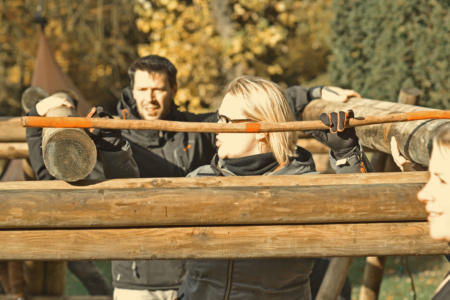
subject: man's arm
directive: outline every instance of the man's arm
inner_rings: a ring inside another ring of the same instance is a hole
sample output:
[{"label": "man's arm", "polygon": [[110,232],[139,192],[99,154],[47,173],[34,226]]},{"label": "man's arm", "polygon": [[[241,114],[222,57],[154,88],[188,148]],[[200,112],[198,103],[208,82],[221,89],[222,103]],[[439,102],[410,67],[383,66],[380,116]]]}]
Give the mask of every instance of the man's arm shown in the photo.
[{"label": "man's arm", "polygon": [[296,120],[301,122],[302,118],[302,113],[307,104],[313,100],[322,99],[328,101],[346,102],[350,97],[362,97],[358,93],[352,90],[347,90],[336,87],[321,86],[310,88],[303,87],[299,86],[292,86],[285,90],[288,102]]}]

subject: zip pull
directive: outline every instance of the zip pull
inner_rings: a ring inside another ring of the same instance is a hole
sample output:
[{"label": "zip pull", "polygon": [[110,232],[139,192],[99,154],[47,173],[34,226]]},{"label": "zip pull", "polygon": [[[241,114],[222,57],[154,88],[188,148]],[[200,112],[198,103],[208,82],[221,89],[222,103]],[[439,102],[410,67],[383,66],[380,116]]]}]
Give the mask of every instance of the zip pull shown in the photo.
[{"label": "zip pull", "polygon": [[133,276],[139,279],[140,277],[138,272],[137,271],[137,266],[136,261],[133,261],[132,268],[133,272]]}]

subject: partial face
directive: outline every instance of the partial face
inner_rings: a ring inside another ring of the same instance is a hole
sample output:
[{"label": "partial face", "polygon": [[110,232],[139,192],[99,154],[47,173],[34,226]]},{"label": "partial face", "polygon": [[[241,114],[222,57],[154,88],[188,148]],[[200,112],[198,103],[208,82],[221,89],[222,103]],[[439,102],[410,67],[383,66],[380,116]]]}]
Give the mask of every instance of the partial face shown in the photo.
[{"label": "partial face", "polygon": [[[216,137],[217,140],[216,145],[219,147],[218,152],[219,157],[225,159],[239,158],[252,155],[259,154],[257,134],[251,133],[219,133]],[[244,115],[244,111],[242,105],[243,98],[238,97],[227,94],[224,98],[219,110],[219,114],[227,117],[230,119],[249,119]]]},{"label": "partial face", "polygon": [[175,97],[177,90],[177,86],[171,87],[167,78],[167,75],[163,72],[154,72],[150,73],[145,71],[137,70],[135,74],[133,91],[133,95],[137,103],[138,112],[143,120],[153,120],[164,119],[170,111],[171,100]]},{"label": "partial face", "polygon": [[430,226],[430,234],[433,239],[450,241],[450,151],[442,153],[440,147],[436,144],[434,144],[429,166],[430,176],[429,182],[425,186],[418,194],[418,199],[421,201],[426,203],[426,210],[429,214],[428,219]]}]

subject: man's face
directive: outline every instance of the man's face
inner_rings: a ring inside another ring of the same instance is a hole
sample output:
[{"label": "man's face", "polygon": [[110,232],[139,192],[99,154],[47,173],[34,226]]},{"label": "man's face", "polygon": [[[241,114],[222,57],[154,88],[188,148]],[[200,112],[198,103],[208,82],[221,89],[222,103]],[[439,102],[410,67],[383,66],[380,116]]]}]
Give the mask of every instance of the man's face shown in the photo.
[{"label": "man's face", "polygon": [[134,80],[133,95],[136,101],[138,111],[142,119],[147,120],[153,120],[164,119],[170,111],[171,100],[174,98],[177,92],[177,85],[170,86],[166,73],[162,72],[154,72],[150,73],[146,71],[137,70],[135,73]]}]

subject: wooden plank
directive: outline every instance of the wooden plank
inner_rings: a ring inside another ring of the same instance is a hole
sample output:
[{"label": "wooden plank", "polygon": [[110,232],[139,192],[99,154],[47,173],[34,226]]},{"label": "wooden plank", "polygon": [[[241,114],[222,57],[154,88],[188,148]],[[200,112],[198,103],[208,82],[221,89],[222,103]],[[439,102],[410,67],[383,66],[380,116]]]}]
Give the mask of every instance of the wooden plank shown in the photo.
[{"label": "wooden plank", "polygon": [[125,229],[59,230],[0,230],[0,239],[2,243],[0,250],[0,260],[135,260],[158,259],[229,259],[318,257],[365,256],[406,255],[437,255],[450,254],[450,247],[447,242],[433,240],[429,235],[429,226],[427,222],[401,223],[330,224],[326,225],[284,225],[262,226],[183,227]]},{"label": "wooden plank", "polygon": [[280,176],[246,176],[244,181],[241,177],[236,176],[230,177],[205,177],[197,178],[193,177],[173,178],[114,179],[108,180],[83,180],[73,183],[55,180],[35,182],[0,182],[0,190],[40,190],[44,189],[65,190],[94,189],[113,189],[136,188],[167,188],[214,187],[224,187],[263,186],[267,187],[274,186],[310,186],[333,185],[348,185],[406,183],[424,183],[428,182],[430,176],[428,171],[422,172],[390,173],[375,173],[335,174],[327,174]]},{"label": "wooden plank", "polygon": [[32,192],[16,190],[0,191],[0,228],[28,228],[111,227],[160,226],[180,226],[254,224],[344,223],[353,222],[407,221],[426,220],[425,204],[417,200],[417,194],[424,184],[385,184],[381,185],[353,185],[297,187],[249,187],[205,188],[93,190],[36,190]]},{"label": "wooden plank", "polygon": [[[391,137],[395,136],[397,140],[401,154],[410,160],[423,165],[428,165],[432,144],[432,138],[435,131],[441,126],[450,120],[422,120],[409,122],[391,123],[357,127],[356,132],[363,146],[376,149],[382,152],[391,154],[390,145]],[[303,119],[307,121],[317,120],[322,113],[327,112],[353,110],[357,118],[365,119],[367,116],[378,115],[384,115],[387,113],[393,113],[394,111],[359,105],[355,105],[356,101],[341,103],[332,102],[321,100],[313,100],[305,109],[303,113]],[[439,111],[424,111],[430,114],[439,114]],[[365,103],[362,100],[361,104]]]},{"label": "wooden plank", "polygon": [[386,257],[367,257],[365,270],[363,280],[361,287],[360,296],[359,300],[377,300],[379,297],[379,292],[381,284],[383,278],[384,268],[386,261]]},{"label": "wooden plank", "polygon": [[29,152],[27,143],[0,143],[0,159],[4,158],[9,159],[28,158],[29,156]]}]

